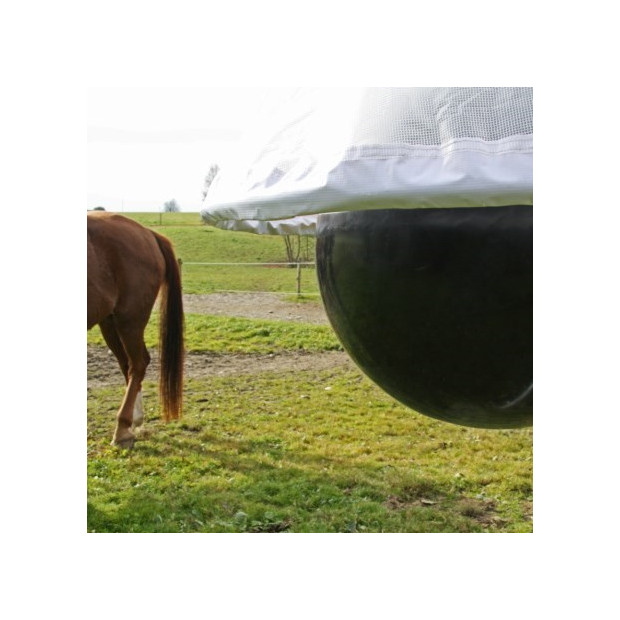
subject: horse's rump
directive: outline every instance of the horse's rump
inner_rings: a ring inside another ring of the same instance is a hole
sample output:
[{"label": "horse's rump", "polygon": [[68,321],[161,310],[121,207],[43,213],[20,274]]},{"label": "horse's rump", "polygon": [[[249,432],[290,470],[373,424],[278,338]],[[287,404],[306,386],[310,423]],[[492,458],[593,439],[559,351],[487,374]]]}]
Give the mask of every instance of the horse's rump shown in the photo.
[{"label": "horse's rump", "polygon": [[153,232],[134,221],[119,215],[102,212],[88,213],[88,298],[89,310],[93,307],[92,319],[96,317],[95,324],[105,317],[104,312],[115,314],[121,320],[143,320],[145,316],[147,321],[161,285],[164,281],[166,265]]}]

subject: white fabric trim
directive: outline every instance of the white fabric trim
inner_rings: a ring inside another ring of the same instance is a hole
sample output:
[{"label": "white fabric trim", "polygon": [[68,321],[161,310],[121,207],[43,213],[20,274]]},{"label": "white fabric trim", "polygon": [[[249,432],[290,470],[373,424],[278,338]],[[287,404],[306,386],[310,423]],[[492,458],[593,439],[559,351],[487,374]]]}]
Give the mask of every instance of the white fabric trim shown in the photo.
[{"label": "white fabric trim", "polygon": [[[332,137],[326,129],[330,123],[326,97],[322,99],[323,107],[293,116],[269,140],[264,137],[270,133],[263,130],[264,143],[254,148],[255,156],[234,168],[222,169],[209,190],[202,213],[205,222],[230,230],[242,230],[267,234],[313,234],[317,214],[353,210],[404,208],[440,208],[521,205],[533,205],[533,133],[509,133],[514,127],[529,130],[531,123],[531,89],[365,89],[372,92],[365,98],[365,115],[355,117],[355,108],[347,119],[342,105],[336,107],[337,130]],[[493,131],[506,137],[489,141],[477,136],[489,134],[488,119],[493,121]],[[459,136],[464,131],[458,123],[463,123],[472,137]],[[441,137],[441,144],[426,144],[431,138],[437,140]],[[384,141],[368,143],[367,136]],[[486,111],[478,99],[483,99],[490,111]],[[377,100],[384,114],[378,114]],[[406,138],[412,143],[396,142]]]},{"label": "white fabric trim", "polygon": [[233,231],[275,235],[290,235],[313,236],[316,234],[316,228],[317,216],[305,216],[273,221],[245,220],[216,220],[212,222],[206,221],[221,229]]}]

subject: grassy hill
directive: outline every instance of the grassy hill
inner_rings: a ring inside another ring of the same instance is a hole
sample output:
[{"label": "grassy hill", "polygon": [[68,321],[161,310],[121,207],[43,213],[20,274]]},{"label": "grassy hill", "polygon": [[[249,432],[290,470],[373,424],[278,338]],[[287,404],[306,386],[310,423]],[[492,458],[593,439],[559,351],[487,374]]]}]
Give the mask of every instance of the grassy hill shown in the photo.
[{"label": "grassy hill", "polygon": [[[221,266],[193,265],[188,263],[262,263],[287,262],[284,240],[279,236],[259,235],[250,233],[225,231],[204,225],[198,213],[124,213],[129,217],[163,234],[173,242],[177,255],[183,262],[183,291],[192,294],[201,294],[225,290],[296,292],[296,269],[288,267],[258,266]],[[302,292],[306,294],[318,294],[318,286],[314,267],[304,267],[302,275]],[[314,237],[307,241],[309,254],[314,261]]]}]

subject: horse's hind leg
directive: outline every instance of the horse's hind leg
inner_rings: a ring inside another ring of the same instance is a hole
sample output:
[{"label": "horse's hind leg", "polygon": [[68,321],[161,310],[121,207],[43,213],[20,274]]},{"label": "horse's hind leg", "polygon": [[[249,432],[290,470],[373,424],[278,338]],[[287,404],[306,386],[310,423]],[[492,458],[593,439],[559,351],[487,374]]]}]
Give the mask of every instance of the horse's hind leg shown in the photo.
[{"label": "horse's hind leg", "polygon": [[126,353],[115,326],[113,316],[109,316],[98,324],[105,341],[109,348],[115,356],[117,360],[124,377],[127,383],[128,377],[129,362]]},{"label": "horse's hind leg", "polygon": [[[105,341],[117,360],[127,384],[129,380],[129,360],[123,344],[119,336],[114,317],[111,315],[99,323],[100,328]],[[136,396],[132,419],[132,425],[135,427],[142,426],[144,415],[141,390]]]},{"label": "horse's hind leg", "polygon": [[127,376],[128,380],[125,395],[117,416],[117,424],[112,443],[124,448],[132,448],[135,438],[131,428],[133,421],[133,415],[134,407],[141,391],[141,386],[150,358],[143,339],[144,327],[124,327],[118,320],[116,324],[118,334],[129,362]]}]

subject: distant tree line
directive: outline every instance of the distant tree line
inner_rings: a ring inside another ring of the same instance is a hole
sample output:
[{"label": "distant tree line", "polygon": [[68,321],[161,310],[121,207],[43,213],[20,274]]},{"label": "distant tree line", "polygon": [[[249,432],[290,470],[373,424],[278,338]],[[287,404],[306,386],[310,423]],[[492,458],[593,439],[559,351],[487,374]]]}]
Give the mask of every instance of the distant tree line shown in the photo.
[{"label": "distant tree line", "polygon": [[180,212],[180,207],[175,199],[173,199],[164,203],[163,208],[163,212]]}]

